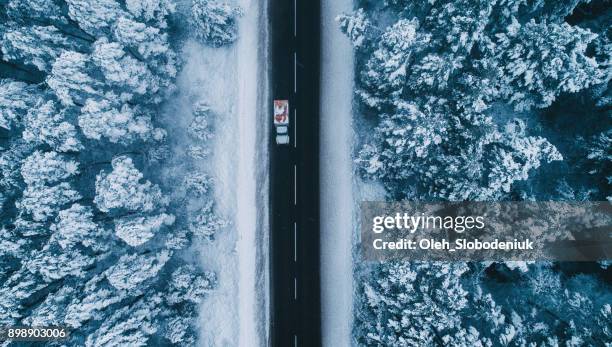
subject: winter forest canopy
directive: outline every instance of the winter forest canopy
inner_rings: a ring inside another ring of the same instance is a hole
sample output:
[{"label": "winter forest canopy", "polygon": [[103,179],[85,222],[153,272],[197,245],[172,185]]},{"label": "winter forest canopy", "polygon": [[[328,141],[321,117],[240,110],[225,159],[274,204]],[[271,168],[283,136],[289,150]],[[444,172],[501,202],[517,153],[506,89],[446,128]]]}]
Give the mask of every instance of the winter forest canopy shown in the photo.
[{"label": "winter forest canopy", "polygon": [[[211,195],[212,181],[206,172],[190,169],[190,163],[206,154],[214,116],[203,99],[194,104],[192,114],[179,115],[193,120],[188,134],[197,145],[193,151],[187,151],[172,177],[161,176],[159,168],[169,161],[169,145],[174,140],[159,122],[164,103],[175,94],[174,81],[182,65],[179,49],[184,41],[192,37],[213,47],[230,44],[237,38],[236,21],[242,13],[240,9],[212,0],[198,0],[176,3],[171,0],[0,0],[0,326],[65,326],[73,330],[67,345],[103,346],[174,345],[194,344],[197,334],[195,323],[199,302],[216,286],[217,274],[199,268],[186,251],[195,239],[213,239],[215,232],[227,223],[216,214]],[[201,206],[185,208],[186,201],[195,196],[202,202]]]},{"label": "winter forest canopy", "polygon": [[[610,71],[612,13],[609,0],[483,0],[427,1],[393,0],[377,1],[357,0],[356,11],[338,16],[338,23],[355,48],[356,120],[360,137],[355,164],[362,178],[382,183],[390,200],[466,200],[485,201],[610,200],[612,146]],[[612,295],[609,264],[535,263],[412,263],[358,264],[357,269],[354,338],[361,345],[419,346],[440,345],[480,346],[512,345],[517,346],[603,346],[612,343]]]}]

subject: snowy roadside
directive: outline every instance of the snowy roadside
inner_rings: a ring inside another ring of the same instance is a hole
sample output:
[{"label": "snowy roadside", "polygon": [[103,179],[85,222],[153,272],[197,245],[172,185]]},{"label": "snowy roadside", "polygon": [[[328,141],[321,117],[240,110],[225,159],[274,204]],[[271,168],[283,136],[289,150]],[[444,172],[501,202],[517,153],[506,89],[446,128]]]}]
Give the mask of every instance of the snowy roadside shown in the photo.
[{"label": "snowy roadside", "polygon": [[218,214],[233,223],[219,231],[212,242],[205,241],[197,245],[203,269],[214,271],[218,277],[218,287],[208,295],[202,304],[199,317],[200,334],[199,339],[201,346],[228,345],[236,345],[238,320],[238,262],[235,247],[237,240],[235,224],[232,217],[236,209],[236,163],[233,159],[237,156],[238,138],[231,136],[234,129],[232,122],[236,122],[236,107],[234,103],[222,102],[226,100],[235,100],[236,95],[235,88],[225,82],[234,80],[236,75],[234,47],[224,48],[210,48],[195,42],[188,42],[184,48],[183,55],[186,63],[178,81],[178,88],[189,95],[190,102],[205,101],[216,116],[214,127],[214,135],[210,158],[199,163],[214,179],[214,194]]},{"label": "snowy roadside", "polygon": [[239,4],[247,13],[240,23],[239,40],[237,44],[237,80],[238,98],[237,115],[239,119],[239,134],[238,159],[236,226],[238,235],[237,247],[239,266],[239,342],[239,346],[267,346],[268,311],[269,296],[268,282],[268,236],[268,208],[267,204],[268,180],[268,128],[265,115],[268,88],[267,67],[268,58],[267,41],[267,1],[253,0],[240,0]]},{"label": "snowy roadside", "polygon": [[268,81],[265,70],[267,35],[265,31],[266,2],[254,0],[237,0],[236,4],[244,9],[244,16],[239,19],[239,39],[228,47],[212,48],[193,41],[186,42],[182,52],[185,65],[176,82],[181,96],[176,102],[184,105],[180,108],[187,110],[195,102],[204,101],[215,115],[213,141],[210,150],[210,157],[200,162],[201,169],[209,173],[214,179],[214,196],[218,214],[230,222],[229,226],[218,232],[212,242],[205,241],[197,245],[203,268],[217,273],[218,285],[202,303],[199,319],[200,332],[199,341],[200,346],[262,346],[266,344],[268,334],[267,325],[269,294],[267,277],[267,196],[267,143],[261,139],[267,139],[265,123],[260,122],[262,106]]},{"label": "snowy roadside", "polygon": [[353,73],[353,51],[349,41],[341,32],[335,18],[339,14],[352,10],[352,0],[336,0],[322,3],[322,35],[321,96],[321,150],[320,155],[321,195],[320,199],[321,237],[321,269],[322,341],[324,346],[351,346],[353,282],[352,247],[355,241],[355,209],[357,205],[354,196],[353,166],[351,157],[354,140],[352,125]]}]

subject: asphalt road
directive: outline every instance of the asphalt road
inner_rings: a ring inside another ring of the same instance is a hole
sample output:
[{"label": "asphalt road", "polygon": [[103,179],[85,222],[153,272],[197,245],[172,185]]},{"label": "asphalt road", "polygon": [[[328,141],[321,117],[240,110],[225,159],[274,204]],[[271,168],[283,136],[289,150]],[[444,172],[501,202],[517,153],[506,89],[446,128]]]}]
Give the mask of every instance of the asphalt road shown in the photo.
[{"label": "asphalt road", "polygon": [[270,146],[270,211],[271,231],[270,235],[271,275],[271,346],[321,346],[320,325],[319,235],[319,91],[320,9],[319,0],[270,0],[269,13],[271,33],[271,63],[272,99],[289,99],[290,111],[290,131],[291,141],[289,145],[275,145],[271,99],[269,109],[271,133]]}]

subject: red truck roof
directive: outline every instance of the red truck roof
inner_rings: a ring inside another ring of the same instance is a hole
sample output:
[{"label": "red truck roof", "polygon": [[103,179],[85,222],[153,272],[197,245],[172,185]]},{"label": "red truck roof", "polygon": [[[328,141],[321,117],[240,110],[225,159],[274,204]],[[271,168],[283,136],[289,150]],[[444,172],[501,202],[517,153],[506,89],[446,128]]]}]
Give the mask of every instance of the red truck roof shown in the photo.
[{"label": "red truck roof", "polygon": [[274,100],[274,125],[278,126],[279,125],[289,125],[289,104],[288,100]]}]

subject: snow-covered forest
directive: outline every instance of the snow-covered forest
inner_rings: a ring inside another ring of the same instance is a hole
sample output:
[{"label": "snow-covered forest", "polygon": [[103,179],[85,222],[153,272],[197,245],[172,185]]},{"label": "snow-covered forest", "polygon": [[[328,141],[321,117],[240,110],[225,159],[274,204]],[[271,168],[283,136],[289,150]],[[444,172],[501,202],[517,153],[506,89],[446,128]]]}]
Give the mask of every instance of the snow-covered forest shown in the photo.
[{"label": "snow-covered forest", "polygon": [[[190,248],[203,240],[214,240],[216,232],[230,223],[217,212],[211,175],[195,163],[210,155],[216,115],[205,100],[191,100],[188,114],[169,114],[189,123],[185,134],[168,129],[168,104],[177,94],[175,81],[184,64],[180,50],[186,40],[195,40],[213,49],[234,43],[238,36],[237,22],[243,9],[213,0],[174,1],[170,0],[0,0],[0,326],[67,326],[72,332],[65,345],[105,346],[194,345],[202,327],[196,324],[201,302],[217,287],[219,274],[201,267]],[[190,145],[178,153],[175,144],[188,135]]]},{"label": "snow-covered forest", "polygon": [[[387,200],[559,201],[612,200],[611,175],[612,146],[610,71],[612,9],[608,0],[456,0],[450,1],[356,0],[354,12],[339,15],[337,22],[355,48],[355,92],[353,111],[358,142],[355,151],[355,169],[363,180],[384,186]],[[356,264],[353,340],[360,345],[417,346],[441,345],[466,346],[559,346],[603,346],[612,343],[612,287],[609,263],[504,263],[366,262]]]}]

